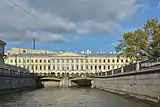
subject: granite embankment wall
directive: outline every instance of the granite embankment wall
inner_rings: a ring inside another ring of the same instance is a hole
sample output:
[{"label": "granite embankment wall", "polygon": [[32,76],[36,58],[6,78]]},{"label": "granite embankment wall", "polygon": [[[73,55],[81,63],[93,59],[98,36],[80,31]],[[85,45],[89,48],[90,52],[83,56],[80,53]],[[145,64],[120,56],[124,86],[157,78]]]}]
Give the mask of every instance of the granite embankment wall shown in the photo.
[{"label": "granite embankment wall", "polygon": [[15,66],[2,63],[0,65],[0,94],[9,93],[17,91],[19,91],[35,88],[40,87],[40,85],[42,85],[40,81],[37,77],[32,75],[27,69]]},{"label": "granite embankment wall", "polygon": [[133,68],[132,70],[126,69],[128,70],[121,69],[113,71],[112,71],[106,72],[111,75],[109,75],[105,74],[108,76],[100,76],[94,79],[93,83],[96,88],[112,92],[120,94],[127,95],[142,99],[151,101],[152,102],[160,102],[160,65],[158,64],[155,66],[140,69],[140,67],[139,66],[137,71],[135,67],[135,70],[132,66],[131,68]]}]

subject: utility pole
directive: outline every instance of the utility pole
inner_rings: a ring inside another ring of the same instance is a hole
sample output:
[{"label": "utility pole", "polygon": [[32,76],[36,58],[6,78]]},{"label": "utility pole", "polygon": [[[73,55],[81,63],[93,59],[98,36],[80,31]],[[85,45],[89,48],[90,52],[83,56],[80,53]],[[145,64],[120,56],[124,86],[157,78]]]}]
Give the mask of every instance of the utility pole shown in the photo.
[{"label": "utility pole", "polygon": [[[36,41],[34,36],[33,38],[33,50],[37,49],[36,48]],[[33,71],[33,75],[34,73],[34,66],[33,69],[32,68]],[[31,52],[31,57],[32,55],[32,50]],[[34,65],[33,63],[32,67]],[[32,56],[31,59],[32,61]]]}]

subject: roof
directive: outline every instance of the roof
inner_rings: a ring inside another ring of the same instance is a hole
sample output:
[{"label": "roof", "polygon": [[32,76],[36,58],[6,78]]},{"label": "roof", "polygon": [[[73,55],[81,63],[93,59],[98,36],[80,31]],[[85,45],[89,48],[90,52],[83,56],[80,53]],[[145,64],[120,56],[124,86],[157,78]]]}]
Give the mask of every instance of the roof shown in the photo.
[{"label": "roof", "polygon": [[48,57],[54,54],[10,54],[12,55],[8,55],[8,57],[17,57],[15,56],[20,57]]},{"label": "roof", "polygon": [[105,53],[107,54],[86,54],[87,56],[96,57],[116,57],[116,54],[109,54]]},{"label": "roof", "polygon": [[116,57],[116,54],[81,54],[77,53],[79,54],[75,53],[76,54],[72,53],[66,53],[62,54],[64,53],[61,53],[57,54],[12,54],[7,56],[10,57],[17,57],[15,56],[20,57],[49,57],[60,56],[58,57],[65,56],[63,57],[68,56],[72,56],[76,57],[80,56],[93,57]]}]

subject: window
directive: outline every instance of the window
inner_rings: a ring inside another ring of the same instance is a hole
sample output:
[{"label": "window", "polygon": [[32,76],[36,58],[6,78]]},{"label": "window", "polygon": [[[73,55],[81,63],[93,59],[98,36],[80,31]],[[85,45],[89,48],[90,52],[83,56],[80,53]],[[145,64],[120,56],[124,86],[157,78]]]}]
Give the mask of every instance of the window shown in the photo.
[{"label": "window", "polygon": [[36,58],[35,62],[38,63],[38,60]]},{"label": "window", "polygon": [[86,70],[88,70],[88,66],[86,66]]},{"label": "window", "polygon": [[29,63],[29,59],[27,59],[27,63]]},{"label": "window", "polygon": [[19,63],[21,63],[21,60],[19,58]]},{"label": "window", "polygon": [[42,66],[40,66],[40,70],[42,70]]},{"label": "window", "polygon": [[46,63],[46,60],[44,58],[44,63]]},{"label": "window", "polygon": [[123,59],[121,61],[123,64]]},{"label": "window", "polygon": [[97,59],[95,59],[95,64],[97,61]]},{"label": "window", "polygon": [[83,70],[83,66],[81,66],[81,70]]},{"label": "window", "polygon": [[105,63],[106,61],[104,58],[103,62]]},{"label": "window", "polygon": [[99,70],[101,70],[101,66],[99,66]]},{"label": "window", "polygon": [[99,59],[100,64],[101,63],[101,59]]},{"label": "window", "polygon": [[74,70],[74,66],[72,64],[72,70]]},{"label": "window", "polygon": [[48,63],[50,63],[50,60],[48,60]]},{"label": "window", "polygon": [[108,59],[108,63],[110,63],[110,59]]},{"label": "window", "polygon": [[126,61],[127,62],[128,62],[127,58]]},{"label": "window", "polygon": [[77,69],[78,71],[79,67],[77,64]]},{"label": "window", "polygon": [[95,66],[95,70],[97,70],[97,66]]},{"label": "window", "polygon": [[92,65],[91,67],[90,65],[91,71],[93,69]]},{"label": "window", "polygon": [[104,71],[106,69],[105,65],[104,67]]},{"label": "window", "polygon": [[34,62],[32,58],[31,62],[33,63]]},{"label": "window", "polygon": [[42,60],[40,58],[40,63],[42,63]]},{"label": "window", "polygon": [[14,60],[10,59],[10,62],[13,63],[13,61]]},{"label": "window", "polygon": [[119,61],[119,59],[117,59],[117,64]]},{"label": "window", "polygon": [[112,59],[113,64],[114,63],[114,59]]},{"label": "window", "polygon": [[52,67],[48,66],[48,70],[50,70],[50,68]]},{"label": "window", "polygon": [[39,67],[35,66],[35,69],[38,70],[38,68]]},{"label": "window", "polygon": [[44,64],[44,70],[46,70],[46,66]]},{"label": "window", "polygon": [[110,66],[108,66],[108,69],[110,69]]},{"label": "window", "polygon": [[32,70],[34,70],[34,65],[32,65]]},{"label": "window", "polygon": [[53,64],[53,70],[55,70],[55,66]]}]

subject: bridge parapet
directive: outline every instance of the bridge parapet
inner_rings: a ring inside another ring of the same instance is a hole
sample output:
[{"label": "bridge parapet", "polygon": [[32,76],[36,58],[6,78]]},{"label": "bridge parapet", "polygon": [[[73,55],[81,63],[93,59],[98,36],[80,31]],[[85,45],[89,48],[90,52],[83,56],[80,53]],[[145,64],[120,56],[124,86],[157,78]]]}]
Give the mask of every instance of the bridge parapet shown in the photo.
[{"label": "bridge parapet", "polygon": [[107,71],[104,73],[97,76],[95,77],[110,77],[115,76],[126,75],[131,74],[142,73],[154,71],[156,72],[160,72],[160,60],[154,61],[147,60],[147,61],[138,62],[133,64],[131,64],[127,66],[126,66],[116,69],[108,71]]}]

